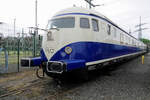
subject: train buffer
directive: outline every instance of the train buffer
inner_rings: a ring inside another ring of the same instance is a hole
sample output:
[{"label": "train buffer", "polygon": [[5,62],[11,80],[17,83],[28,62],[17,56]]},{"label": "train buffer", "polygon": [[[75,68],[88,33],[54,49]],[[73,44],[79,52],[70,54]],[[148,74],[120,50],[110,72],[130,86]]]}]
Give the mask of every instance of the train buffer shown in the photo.
[{"label": "train buffer", "polygon": [[35,57],[33,58],[22,58],[21,61],[21,66],[24,67],[36,67],[40,65],[41,63],[41,57]]}]

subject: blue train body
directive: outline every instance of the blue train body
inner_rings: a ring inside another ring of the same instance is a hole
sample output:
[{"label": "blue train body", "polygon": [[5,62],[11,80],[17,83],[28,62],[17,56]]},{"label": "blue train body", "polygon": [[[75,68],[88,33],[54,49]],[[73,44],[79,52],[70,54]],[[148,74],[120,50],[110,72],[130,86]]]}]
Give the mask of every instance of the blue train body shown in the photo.
[{"label": "blue train body", "polygon": [[[104,60],[109,59],[116,57],[121,57],[119,56],[127,55],[140,52],[142,51],[142,49],[134,47],[124,46],[112,44],[105,43],[91,42],[76,42],[78,43],[73,43],[66,46],[57,51],[54,56],[49,60],[52,61],[59,61],[64,63],[68,66],[66,66],[66,71],[68,71],[85,67],[86,65],[86,63],[91,62]],[[48,60],[45,55],[44,51],[42,49],[41,52],[41,57],[34,58],[32,59],[34,63],[33,64],[34,66],[38,66],[42,63],[40,62],[47,62]],[[69,55],[64,52],[65,47],[67,47],[67,46],[71,47],[73,50],[71,54]],[[61,55],[64,54],[66,55]]]},{"label": "blue train body", "polygon": [[43,41],[41,53],[41,57],[31,59],[32,65],[35,66],[42,66],[43,69],[46,74],[50,76],[59,75],[57,74],[61,75],[62,73],[72,71],[78,69],[88,69],[88,66],[96,65],[117,60],[118,59],[123,59],[127,57],[134,56],[142,54],[146,52],[146,45],[132,36],[115,24],[110,20],[104,16],[92,10],[88,10],[81,8],[72,8],[60,12],[55,15],[49,22],[48,26],[47,27],[47,31],[43,39]]}]

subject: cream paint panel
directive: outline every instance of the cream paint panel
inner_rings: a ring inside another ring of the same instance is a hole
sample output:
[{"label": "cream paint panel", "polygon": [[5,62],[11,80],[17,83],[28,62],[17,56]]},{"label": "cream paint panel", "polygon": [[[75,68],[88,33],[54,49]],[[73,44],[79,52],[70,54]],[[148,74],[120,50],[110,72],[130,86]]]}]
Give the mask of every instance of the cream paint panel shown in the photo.
[{"label": "cream paint panel", "polygon": [[[104,22],[106,21],[101,20],[98,18],[87,16],[76,15],[77,20],[76,25],[76,27],[77,31],[75,31],[80,33],[74,33],[79,35],[78,36],[82,37],[80,39],[79,37],[79,41],[90,41],[99,42],[110,43],[115,44],[122,45],[126,45],[125,37],[124,35],[126,34],[121,31],[117,29],[116,28],[117,34],[116,40],[115,38],[114,40],[114,35],[112,27],[113,28],[115,27],[111,25],[111,31],[111,35],[108,35],[107,32],[107,24],[109,23]],[[92,25],[90,25],[90,29],[83,29],[79,27],[80,25],[79,17],[80,18],[82,17],[88,18],[90,19],[90,23],[91,23],[91,19],[93,18],[99,20],[99,25],[100,29],[99,27],[100,33],[99,31],[100,35],[99,37],[98,34],[99,36],[98,32],[93,32],[92,29]],[[121,33],[123,34],[122,38],[122,42],[124,42],[120,44],[120,33]],[[74,39],[76,40],[74,37],[72,40],[73,43]],[[66,17],[70,16],[68,15],[64,16]],[[61,17],[56,17],[59,18]],[[86,36],[85,34],[86,32]],[[63,44],[65,44],[64,42]],[[67,33],[66,34],[67,36]],[[82,33],[82,36],[81,35]]]},{"label": "cream paint panel", "polygon": [[57,48],[59,47],[57,47],[59,44],[59,32],[57,31],[52,31],[52,36],[54,40],[52,41],[47,41],[47,33],[44,34],[44,36],[42,46],[43,49],[47,58],[49,59],[53,54],[57,52]]}]

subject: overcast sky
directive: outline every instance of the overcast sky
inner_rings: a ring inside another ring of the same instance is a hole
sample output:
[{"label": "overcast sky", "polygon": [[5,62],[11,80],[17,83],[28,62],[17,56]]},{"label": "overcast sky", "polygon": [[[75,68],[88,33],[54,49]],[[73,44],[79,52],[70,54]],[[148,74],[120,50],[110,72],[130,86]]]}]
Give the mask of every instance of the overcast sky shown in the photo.
[{"label": "overcast sky", "polygon": [[[94,0],[93,3],[98,4],[104,4],[104,6],[93,8],[97,11],[101,13],[109,18],[114,22],[120,26],[125,30],[128,31],[130,27],[132,32],[136,30],[135,27],[135,25],[139,24],[139,18],[141,15],[142,19],[142,23],[149,23],[145,25],[144,24],[143,28],[150,28],[150,10],[149,6],[150,4],[150,0]],[[16,18],[16,22],[17,26],[25,27],[34,26],[35,20],[35,0],[0,0],[0,20],[10,23],[13,23],[13,19]],[[47,23],[47,20],[51,18],[55,13],[61,10],[72,6],[75,5],[79,7],[88,7],[88,6],[84,0],[38,0],[38,21],[39,27],[40,27],[44,28]],[[150,29],[148,30],[143,31],[143,37],[146,38],[150,39]],[[135,36],[138,34],[136,33],[131,33]]]}]

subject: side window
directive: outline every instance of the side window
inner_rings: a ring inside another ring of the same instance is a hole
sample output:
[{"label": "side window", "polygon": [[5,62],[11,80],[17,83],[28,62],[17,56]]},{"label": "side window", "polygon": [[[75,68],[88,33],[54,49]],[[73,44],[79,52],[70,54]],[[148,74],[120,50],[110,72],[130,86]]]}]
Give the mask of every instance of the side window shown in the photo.
[{"label": "side window", "polygon": [[129,37],[127,35],[127,40],[126,42],[128,45],[129,41]]},{"label": "side window", "polygon": [[125,43],[127,44],[128,39],[126,35],[125,36]]},{"label": "side window", "polygon": [[115,27],[114,30],[114,37],[117,37],[117,32]]},{"label": "side window", "polygon": [[123,43],[124,43],[124,36],[121,32],[120,34],[120,42]]},{"label": "side window", "polygon": [[103,22],[101,22],[101,26],[102,30],[106,30],[105,29],[106,24]]},{"label": "side window", "polygon": [[132,45],[134,45],[134,40],[132,38]]},{"label": "side window", "polygon": [[124,43],[125,42],[124,35],[123,33],[122,35],[122,42]]},{"label": "side window", "polygon": [[112,34],[111,33],[111,27],[108,23],[107,28],[108,26],[107,31],[108,35]]},{"label": "side window", "polygon": [[80,27],[83,28],[90,28],[89,21],[89,19],[87,18],[80,18]]},{"label": "side window", "polygon": [[94,19],[92,19],[92,25],[93,31],[94,31],[98,32],[99,30],[98,24],[98,20]]}]

